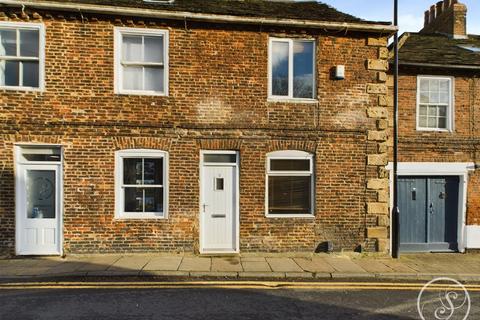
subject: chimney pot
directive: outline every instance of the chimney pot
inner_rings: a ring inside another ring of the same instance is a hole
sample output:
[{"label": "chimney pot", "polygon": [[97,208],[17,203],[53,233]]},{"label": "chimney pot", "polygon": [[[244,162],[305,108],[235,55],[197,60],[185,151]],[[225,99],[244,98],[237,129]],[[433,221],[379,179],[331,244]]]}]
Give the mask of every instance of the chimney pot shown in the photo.
[{"label": "chimney pot", "polygon": [[424,27],[426,27],[430,22],[430,12],[428,9],[426,12],[425,10],[424,16],[425,14],[424,23]]},{"label": "chimney pot", "polygon": [[433,4],[430,8],[430,23],[434,21],[436,17],[436,6],[434,5]]},{"label": "chimney pot", "polygon": [[437,1],[436,8],[436,15],[437,17],[441,15],[443,12],[443,1],[439,1],[438,3]]}]

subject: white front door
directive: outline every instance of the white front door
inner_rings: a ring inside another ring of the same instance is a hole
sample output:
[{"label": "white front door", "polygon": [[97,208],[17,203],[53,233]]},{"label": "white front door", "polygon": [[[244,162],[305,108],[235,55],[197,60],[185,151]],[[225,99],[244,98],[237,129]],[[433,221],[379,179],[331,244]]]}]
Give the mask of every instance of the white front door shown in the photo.
[{"label": "white front door", "polygon": [[212,154],[203,154],[203,162],[201,182],[201,233],[200,237],[201,241],[201,253],[225,253],[238,252],[238,194],[237,157],[236,153],[223,154],[216,153]]},{"label": "white front door", "polygon": [[61,254],[60,236],[61,212],[61,175],[60,164],[20,164],[17,166],[16,207],[17,223],[16,230],[17,254],[22,255],[40,255]]}]

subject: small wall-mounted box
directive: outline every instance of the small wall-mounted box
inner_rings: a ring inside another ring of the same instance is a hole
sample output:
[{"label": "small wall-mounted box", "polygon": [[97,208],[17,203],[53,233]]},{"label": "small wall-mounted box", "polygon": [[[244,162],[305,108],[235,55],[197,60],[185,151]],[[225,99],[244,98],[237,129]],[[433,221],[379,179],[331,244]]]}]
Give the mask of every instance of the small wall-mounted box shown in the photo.
[{"label": "small wall-mounted box", "polygon": [[343,65],[337,65],[335,68],[335,79],[340,80],[346,79],[345,78],[345,66]]}]

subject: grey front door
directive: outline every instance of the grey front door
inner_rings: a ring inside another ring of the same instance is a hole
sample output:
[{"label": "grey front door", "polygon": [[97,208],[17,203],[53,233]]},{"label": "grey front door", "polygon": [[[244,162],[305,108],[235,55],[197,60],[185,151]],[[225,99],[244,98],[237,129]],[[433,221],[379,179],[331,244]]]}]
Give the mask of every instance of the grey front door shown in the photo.
[{"label": "grey front door", "polygon": [[458,250],[457,230],[458,222],[458,198],[459,178],[455,176],[439,177],[409,177],[405,176],[399,178],[399,192],[398,196],[400,216],[400,251],[454,251]]}]

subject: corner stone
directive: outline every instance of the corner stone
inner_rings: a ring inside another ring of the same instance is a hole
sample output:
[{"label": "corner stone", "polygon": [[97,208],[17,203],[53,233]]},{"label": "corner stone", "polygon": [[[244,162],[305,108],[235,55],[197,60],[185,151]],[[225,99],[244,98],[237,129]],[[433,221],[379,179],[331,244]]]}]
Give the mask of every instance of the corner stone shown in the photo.
[{"label": "corner stone", "polygon": [[388,204],[386,203],[368,203],[367,206],[367,212],[370,214],[388,214]]},{"label": "corner stone", "polygon": [[373,46],[386,47],[387,45],[387,39],[385,38],[375,38],[369,37],[367,41],[367,45],[369,46]]},{"label": "corner stone", "polygon": [[371,141],[386,141],[388,137],[388,135],[386,131],[368,131],[368,135],[367,139]]},{"label": "corner stone", "polygon": [[[389,70],[388,69],[388,62],[384,60],[372,59],[368,59],[367,62],[367,66],[368,70],[385,71]],[[386,79],[386,74],[385,76],[385,81]]]},{"label": "corner stone", "polygon": [[367,237],[369,238],[386,239],[388,234],[387,229],[386,227],[370,227],[372,228],[367,228]]},{"label": "corner stone", "polygon": [[388,188],[389,184],[389,180],[387,179],[369,179],[367,183],[367,187],[368,189],[379,190],[383,190]]},{"label": "corner stone", "polygon": [[384,154],[378,154],[368,155],[367,165],[371,165],[377,166],[382,165],[386,165],[388,161],[387,155],[386,153]]},{"label": "corner stone", "polygon": [[372,94],[386,94],[387,92],[387,86],[384,84],[368,84],[367,87],[367,93]]}]

